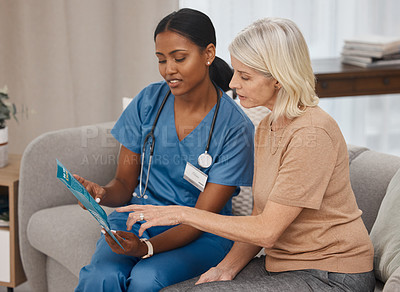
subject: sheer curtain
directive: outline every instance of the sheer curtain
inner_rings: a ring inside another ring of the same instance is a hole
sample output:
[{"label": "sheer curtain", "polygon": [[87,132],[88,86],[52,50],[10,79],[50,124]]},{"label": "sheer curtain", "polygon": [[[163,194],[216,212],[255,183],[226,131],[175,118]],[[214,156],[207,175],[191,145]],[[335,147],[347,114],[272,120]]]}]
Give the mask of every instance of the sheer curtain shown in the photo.
[{"label": "sheer curtain", "polygon": [[[343,44],[344,39],[363,34],[376,34],[400,36],[400,18],[397,13],[400,9],[400,1],[394,0],[305,0],[301,1],[291,0],[205,0],[201,1],[193,0],[180,0],[180,7],[189,7],[203,11],[212,19],[217,31],[217,54],[229,63],[230,59],[227,48],[230,42],[241,29],[257,19],[272,16],[289,18],[296,22],[302,31],[309,46],[312,59],[335,57],[339,57]],[[348,97],[321,99],[320,106],[333,116],[341,128],[347,143],[365,146],[378,151],[400,155],[400,94],[372,96]]]}]

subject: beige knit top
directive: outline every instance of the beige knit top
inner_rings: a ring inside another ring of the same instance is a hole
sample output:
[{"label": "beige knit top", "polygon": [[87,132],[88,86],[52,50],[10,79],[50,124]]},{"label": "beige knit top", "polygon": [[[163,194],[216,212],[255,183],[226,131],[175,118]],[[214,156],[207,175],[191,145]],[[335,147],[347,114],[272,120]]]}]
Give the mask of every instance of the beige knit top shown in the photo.
[{"label": "beige knit top", "polygon": [[284,205],[300,207],[304,208],[298,216],[279,238],[272,248],[266,250],[266,270],[273,272],[304,269],[317,269],[345,273],[359,273],[373,270],[373,247],[361,218],[362,211],[358,208],[350,183],[347,146],[338,125],[327,113],[317,106],[306,110],[305,114],[288,122],[279,129],[272,131],[269,121],[269,116],[262,120],[257,129],[255,140],[255,169],[253,185],[254,205],[258,212],[262,212],[267,200]]}]

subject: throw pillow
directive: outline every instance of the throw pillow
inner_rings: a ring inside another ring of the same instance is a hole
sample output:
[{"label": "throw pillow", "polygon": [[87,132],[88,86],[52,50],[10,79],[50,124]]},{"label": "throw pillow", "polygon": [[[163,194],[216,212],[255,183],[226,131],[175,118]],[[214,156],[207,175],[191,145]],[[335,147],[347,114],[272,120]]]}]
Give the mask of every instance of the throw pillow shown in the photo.
[{"label": "throw pillow", "polygon": [[392,274],[400,265],[400,234],[399,230],[400,222],[400,168],[391,180],[387,189],[386,194],[382,202],[375,222],[370,234],[371,239],[374,246],[375,255],[374,256],[374,268],[376,277],[383,282],[386,282]]}]

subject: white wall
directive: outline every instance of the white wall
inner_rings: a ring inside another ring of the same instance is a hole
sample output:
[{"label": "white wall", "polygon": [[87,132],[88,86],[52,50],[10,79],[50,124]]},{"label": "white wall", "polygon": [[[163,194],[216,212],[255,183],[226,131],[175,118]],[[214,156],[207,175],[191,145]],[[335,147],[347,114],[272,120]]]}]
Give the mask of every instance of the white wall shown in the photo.
[{"label": "white wall", "polygon": [[178,0],[149,0],[145,1],[115,0],[37,0],[33,1],[19,0],[0,0],[0,88],[7,83],[11,100],[17,105],[19,111],[25,108],[25,114],[19,113],[19,124],[12,120],[8,121],[9,131],[9,153],[22,153],[29,142],[44,132],[65,128],[116,120],[121,112],[121,97],[135,95],[150,82],[160,80],[156,58],[154,52],[153,32],[160,19],[178,8]]}]

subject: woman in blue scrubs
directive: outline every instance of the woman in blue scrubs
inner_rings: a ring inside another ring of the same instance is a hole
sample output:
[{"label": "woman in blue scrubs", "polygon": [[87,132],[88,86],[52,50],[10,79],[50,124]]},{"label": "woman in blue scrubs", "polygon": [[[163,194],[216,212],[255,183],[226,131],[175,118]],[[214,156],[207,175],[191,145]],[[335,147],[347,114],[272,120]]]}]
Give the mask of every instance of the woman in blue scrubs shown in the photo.
[{"label": "woman in blue scrubs", "polygon": [[[130,204],[175,205],[189,206],[225,215],[231,215],[231,197],[239,193],[239,186],[250,186],[252,182],[254,126],[232,99],[225,94],[233,72],[226,63],[215,55],[216,38],[215,31],[210,19],[203,13],[190,9],[182,9],[165,17],[159,24],[154,33],[155,51],[159,64],[159,71],[164,81],[152,84],[142,90],[133,100],[118,120],[111,133],[121,144],[117,170],[114,178],[105,187],[76,176],[96,200],[102,205],[114,207]],[[155,227],[147,230],[142,238],[138,238],[138,230],[144,221],[136,223],[129,231],[126,226],[128,214],[114,212],[109,215],[109,222],[123,248],[119,247],[108,234],[101,235],[90,264],[81,269],[77,291],[158,291],[162,288],[201,274],[219,263],[231,248],[231,241],[209,233],[204,233],[190,226]],[[211,165],[203,164],[197,158],[206,151],[211,157]],[[154,141],[154,152],[151,159],[149,153]]]}]

